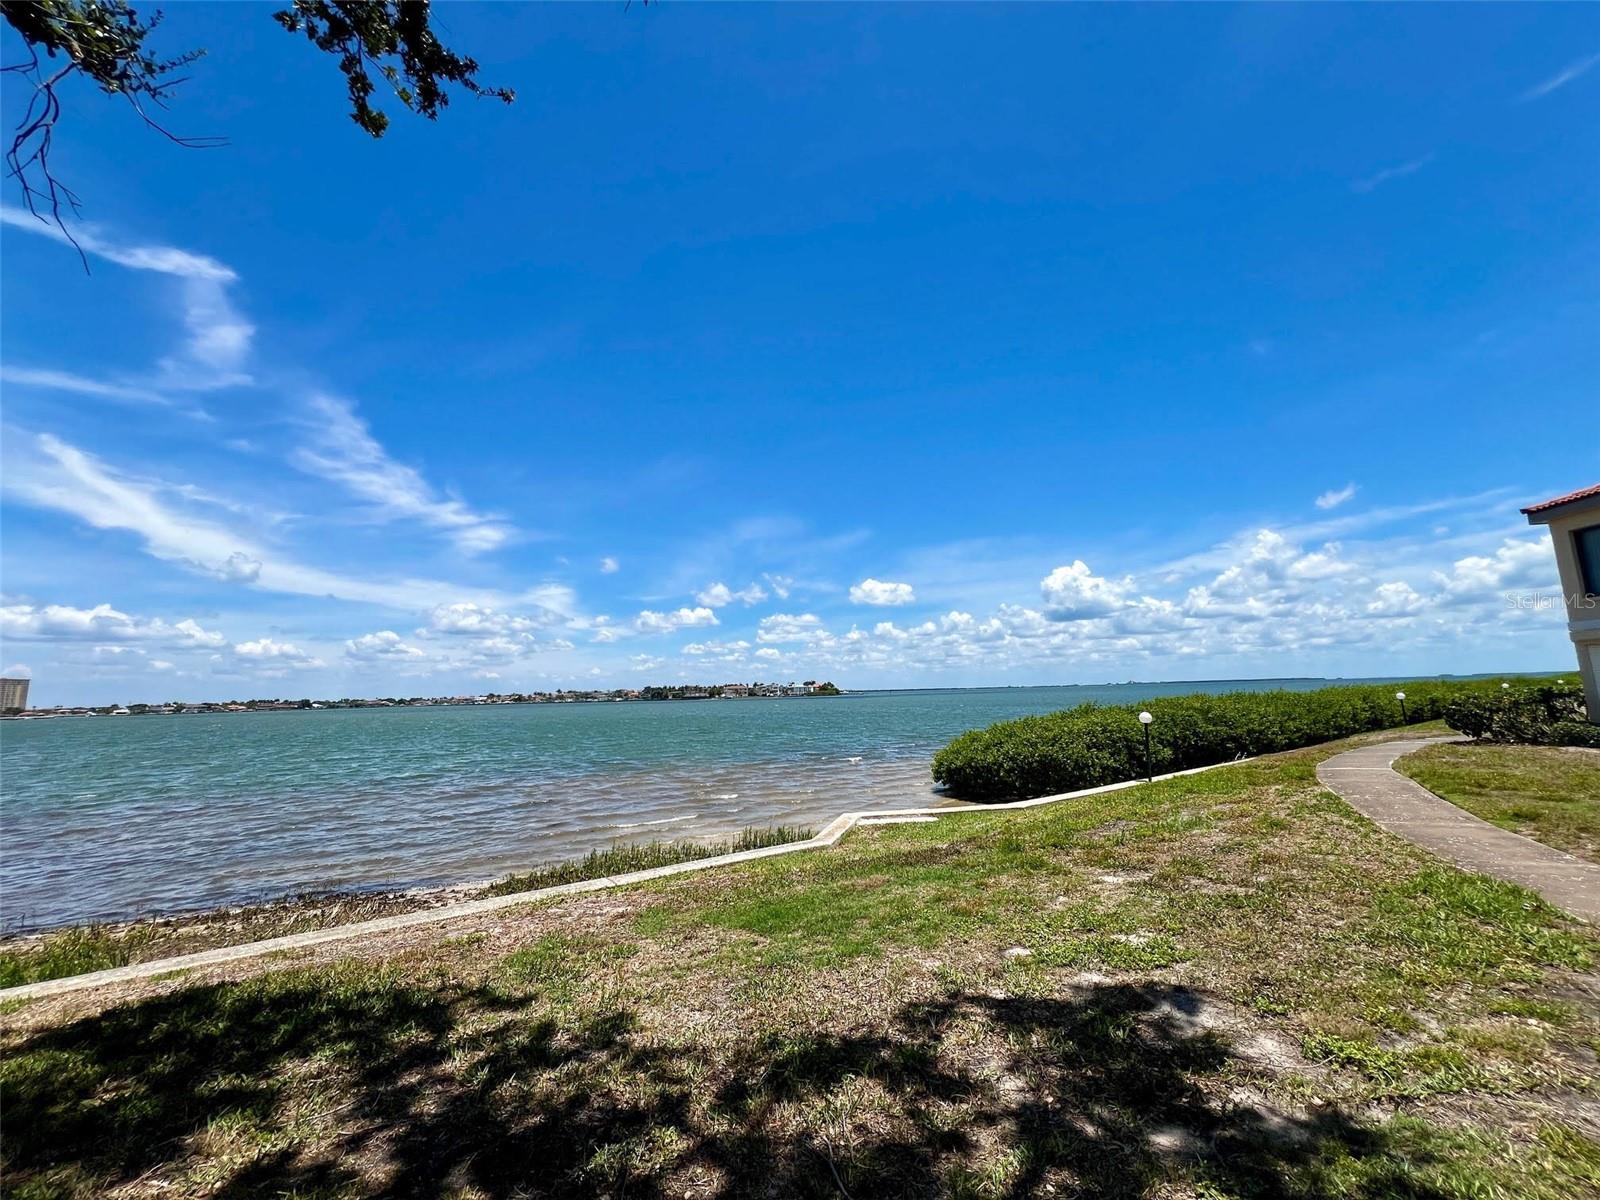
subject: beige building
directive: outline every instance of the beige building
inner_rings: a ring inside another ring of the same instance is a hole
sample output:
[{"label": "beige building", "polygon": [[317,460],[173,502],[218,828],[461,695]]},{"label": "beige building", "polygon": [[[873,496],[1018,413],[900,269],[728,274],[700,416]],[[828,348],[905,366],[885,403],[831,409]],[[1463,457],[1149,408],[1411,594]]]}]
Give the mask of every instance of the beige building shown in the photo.
[{"label": "beige building", "polygon": [[1576,647],[1590,722],[1600,723],[1600,483],[1523,509],[1530,524],[1548,526],[1552,537],[1570,635]]},{"label": "beige building", "polygon": [[28,695],[31,680],[24,678],[0,678],[0,711],[7,711],[15,709],[26,709],[28,705]]}]

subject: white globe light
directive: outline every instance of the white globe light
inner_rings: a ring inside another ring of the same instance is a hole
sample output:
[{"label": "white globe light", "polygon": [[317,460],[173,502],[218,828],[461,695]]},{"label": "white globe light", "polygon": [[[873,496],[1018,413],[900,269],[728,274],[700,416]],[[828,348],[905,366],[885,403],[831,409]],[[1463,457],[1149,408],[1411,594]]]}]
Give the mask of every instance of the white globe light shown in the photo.
[{"label": "white globe light", "polygon": [[1502,683],[1502,689],[1508,690],[1510,687],[1510,683]]},{"label": "white globe light", "polygon": [[1139,720],[1143,725],[1148,725],[1153,721],[1153,717],[1151,713],[1147,711],[1141,711],[1138,715]]},{"label": "white globe light", "polygon": [[1401,701],[1405,700],[1406,696],[1403,691],[1395,692],[1395,698]]}]

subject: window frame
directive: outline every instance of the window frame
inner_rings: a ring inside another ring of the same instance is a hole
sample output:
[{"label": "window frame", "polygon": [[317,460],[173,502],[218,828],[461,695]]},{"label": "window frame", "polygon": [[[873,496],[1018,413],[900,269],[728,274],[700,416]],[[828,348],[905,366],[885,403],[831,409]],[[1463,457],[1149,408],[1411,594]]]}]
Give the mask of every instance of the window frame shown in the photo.
[{"label": "window frame", "polygon": [[1600,522],[1571,530],[1572,545],[1581,589],[1586,597],[1600,597]]}]

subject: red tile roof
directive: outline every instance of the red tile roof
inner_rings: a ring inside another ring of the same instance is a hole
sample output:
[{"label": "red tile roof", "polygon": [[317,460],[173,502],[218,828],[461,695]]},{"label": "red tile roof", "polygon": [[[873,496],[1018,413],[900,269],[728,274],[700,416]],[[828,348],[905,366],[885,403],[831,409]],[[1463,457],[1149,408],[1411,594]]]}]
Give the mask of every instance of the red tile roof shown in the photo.
[{"label": "red tile roof", "polygon": [[1521,510],[1524,514],[1531,514],[1544,511],[1578,501],[1600,496],[1600,483],[1548,500],[1526,507]]}]

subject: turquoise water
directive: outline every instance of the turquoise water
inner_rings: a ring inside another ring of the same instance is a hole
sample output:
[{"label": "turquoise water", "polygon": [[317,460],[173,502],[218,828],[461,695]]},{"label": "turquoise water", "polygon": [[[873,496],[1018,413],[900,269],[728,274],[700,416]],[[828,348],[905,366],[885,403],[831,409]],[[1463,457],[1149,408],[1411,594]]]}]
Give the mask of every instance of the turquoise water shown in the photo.
[{"label": "turquoise water", "polygon": [[37,927],[215,906],[316,889],[432,885],[484,879],[622,840],[715,836],[756,824],[822,824],[842,811],[936,802],[927,768],[933,752],[954,734],[1001,719],[1097,701],[1118,702],[1191,691],[1315,687],[1322,681],[1276,681],[857,693],[835,698],[346,710],[152,717],[67,718],[0,723],[0,783],[4,796],[0,892],[6,927]]}]

